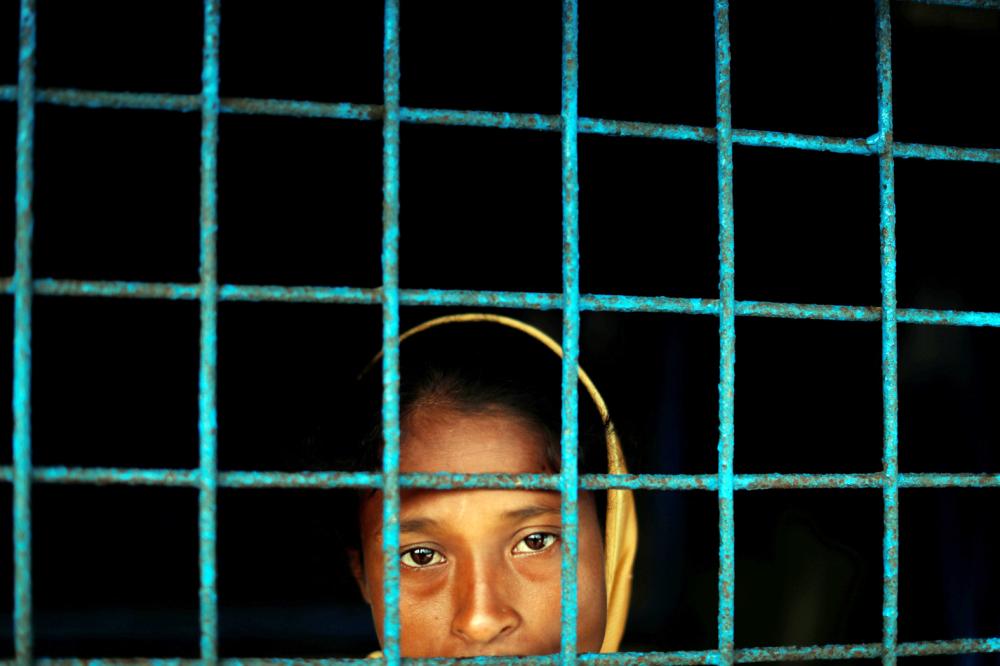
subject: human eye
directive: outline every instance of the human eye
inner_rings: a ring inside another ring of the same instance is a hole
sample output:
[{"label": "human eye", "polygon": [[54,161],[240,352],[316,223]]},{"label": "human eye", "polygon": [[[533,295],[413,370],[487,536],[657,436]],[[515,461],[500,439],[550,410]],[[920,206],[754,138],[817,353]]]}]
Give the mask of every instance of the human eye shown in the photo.
[{"label": "human eye", "polygon": [[544,551],[548,549],[557,542],[558,538],[555,534],[544,532],[535,532],[526,536],[517,543],[511,552],[516,555],[532,554]]},{"label": "human eye", "polygon": [[443,555],[439,552],[433,549],[425,547],[415,547],[403,552],[400,557],[401,564],[407,567],[414,568],[423,568],[428,567],[442,563],[446,561]]}]

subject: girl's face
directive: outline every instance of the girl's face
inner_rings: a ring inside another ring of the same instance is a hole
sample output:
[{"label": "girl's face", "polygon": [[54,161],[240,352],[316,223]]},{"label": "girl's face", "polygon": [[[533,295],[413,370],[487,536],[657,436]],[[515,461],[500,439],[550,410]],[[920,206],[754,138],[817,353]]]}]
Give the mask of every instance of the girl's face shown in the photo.
[{"label": "girl's face", "polygon": [[[558,653],[560,646],[560,495],[554,491],[480,490],[402,490],[400,506],[401,650],[402,656],[425,656],[528,655]],[[406,420],[401,442],[401,472],[508,473],[554,473],[544,461],[542,436],[519,419],[503,413],[470,415],[441,407],[424,407]],[[582,492],[579,503],[578,616],[578,651],[598,652],[603,639],[606,616],[603,543],[592,496]],[[382,493],[375,493],[361,505],[362,566],[355,566],[355,574],[372,611],[380,642],[385,610],[381,558],[382,532]]]}]

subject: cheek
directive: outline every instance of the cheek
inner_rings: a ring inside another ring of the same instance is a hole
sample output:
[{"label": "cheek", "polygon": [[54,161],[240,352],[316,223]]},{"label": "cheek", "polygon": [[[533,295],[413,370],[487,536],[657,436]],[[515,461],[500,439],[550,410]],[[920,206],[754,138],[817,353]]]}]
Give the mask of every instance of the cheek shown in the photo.
[{"label": "cheek", "polygon": [[401,624],[401,653],[406,656],[438,656],[448,654],[441,642],[450,635],[451,617],[450,599],[446,575],[435,572],[403,572],[401,576],[400,620]]},{"label": "cheek", "polygon": [[544,555],[526,557],[520,567],[520,580],[519,609],[525,621],[526,627],[538,642],[533,648],[533,653],[550,653],[559,651],[561,628],[561,551],[558,544]]},{"label": "cheek", "polygon": [[383,625],[385,610],[383,587],[382,558],[381,553],[381,540],[374,544],[363,544],[363,576],[367,590],[368,599],[371,609],[374,626],[380,644],[383,644]]},{"label": "cheek", "polygon": [[578,649],[583,652],[598,652],[603,642],[606,623],[606,608],[607,602],[605,588],[603,558],[581,558],[578,567]]},{"label": "cheek", "polygon": [[[518,607],[525,622],[526,634],[533,638],[532,654],[543,654],[559,652],[561,639],[562,551],[558,544],[543,554],[525,557],[516,564],[519,583]],[[597,651],[603,638],[603,623],[605,604],[603,597],[603,583],[594,584],[595,562],[586,554],[589,540],[585,531],[581,529],[577,573],[578,615],[578,649],[589,648],[594,641],[585,637],[598,634],[597,647],[586,651]],[[603,566],[598,556],[596,571],[603,576]],[[596,609],[597,617],[591,617]]]},{"label": "cheek", "polygon": [[605,580],[605,567],[603,542],[596,516],[592,511],[586,520],[581,514],[578,572],[578,650],[586,652],[598,652],[603,642],[606,623],[607,602]]}]

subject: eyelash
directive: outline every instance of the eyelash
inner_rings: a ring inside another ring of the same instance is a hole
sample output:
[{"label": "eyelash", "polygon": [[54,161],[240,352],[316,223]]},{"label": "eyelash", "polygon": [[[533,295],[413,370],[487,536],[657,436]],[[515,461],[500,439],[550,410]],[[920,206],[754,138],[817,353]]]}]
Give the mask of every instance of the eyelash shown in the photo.
[{"label": "eyelash", "polygon": [[[414,569],[419,569],[431,567],[446,562],[443,556],[439,551],[426,547],[415,547],[403,552],[400,557],[400,561],[403,566]],[[414,561],[414,554],[431,554],[431,561],[423,564]]]},{"label": "eyelash", "polygon": [[[526,536],[517,543],[512,551],[513,555],[531,555],[541,553],[550,549],[559,539],[558,535],[546,532],[535,532]],[[541,548],[535,549],[528,547],[524,550],[518,550],[523,545],[527,546],[528,539],[539,536],[543,537],[544,542]]]},{"label": "eyelash", "polygon": [[[432,567],[443,563],[447,561],[439,551],[426,547],[415,547],[403,552],[400,557],[401,565],[413,569],[420,569]],[[545,532],[535,532],[526,536],[517,543],[512,550],[513,555],[531,555],[547,551],[560,539],[556,534]],[[544,538],[542,547],[535,549],[527,546],[528,539],[540,536]],[[414,554],[421,556],[430,555],[431,560],[423,564],[414,561]],[[523,550],[519,550],[522,545],[527,547]]]}]

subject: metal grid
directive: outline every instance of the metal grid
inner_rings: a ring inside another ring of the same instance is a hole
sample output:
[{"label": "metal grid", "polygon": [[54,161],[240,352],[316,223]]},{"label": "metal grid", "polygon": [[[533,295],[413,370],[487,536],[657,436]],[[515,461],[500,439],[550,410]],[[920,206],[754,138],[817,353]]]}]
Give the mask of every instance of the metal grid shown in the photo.
[{"label": "metal grid", "polygon": [[[108,484],[193,487],[199,490],[199,522],[201,663],[292,663],[273,659],[219,659],[216,581],[216,495],[218,487],[377,488],[384,489],[385,661],[399,664],[398,488],[533,488],[562,492],[562,641],[560,654],[520,659],[527,663],[637,663],[721,664],[810,659],[879,658],[889,666],[900,656],[1000,652],[1000,637],[913,643],[897,642],[898,542],[898,491],[910,487],[1000,487],[1000,474],[907,474],[898,471],[897,404],[897,323],[1000,327],[1000,313],[896,308],[894,158],[1000,163],[1000,150],[893,142],[892,128],[890,0],[875,0],[877,34],[878,132],[868,138],[838,138],[732,128],[731,120],[728,0],[714,0],[717,123],[715,128],[578,118],[577,0],[563,0],[562,99],[560,116],[400,107],[399,89],[399,0],[385,0],[383,105],[332,104],[264,99],[219,99],[220,0],[205,0],[201,96],[35,88],[35,0],[21,0],[18,85],[0,87],[0,101],[17,102],[16,251],[14,277],[0,280],[0,291],[14,296],[13,466],[0,468],[0,480],[14,484],[15,663],[71,664],[81,660],[34,658],[31,593],[31,484],[36,483]],[[39,103],[74,107],[201,112],[200,281],[195,284],[34,279],[32,273],[34,108]],[[103,468],[32,467],[30,422],[31,322],[33,294],[198,301],[200,305],[199,468],[171,470]],[[382,473],[218,472],[216,436],[217,311],[220,300],[381,304],[383,309],[383,418],[385,446]],[[383,287],[376,288],[219,285],[216,267],[218,118],[221,113],[382,121],[383,127]],[[399,308],[428,305],[553,309],[563,310],[562,419],[562,472],[558,475],[399,474]],[[562,141],[563,294],[399,289],[398,277],[399,129],[402,122],[561,132]],[[883,641],[877,644],[734,649],[734,491],[779,488],[882,488],[884,503],[883,576]],[[576,654],[577,492],[581,489],[704,490],[718,493],[720,518],[718,647],[707,652]],[[580,311],[663,312],[718,316],[720,324],[719,451],[717,475],[577,475],[576,408]],[[883,471],[857,474],[735,474],[733,468],[735,321],[737,316],[882,322]],[[881,308],[745,301],[735,300],[732,149],[734,144],[877,156],[880,166]],[[719,299],[584,295],[579,288],[577,145],[578,133],[716,143],[718,160],[720,289]],[[924,3],[998,9],[998,0],[918,0]],[[179,664],[196,660],[156,659],[146,663]],[[407,659],[408,663],[446,663],[451,660]],[[475,663],[500,663],[509,659],[477,658]],[[131,660],[96,659],[87,663],[108,664]],[[358,659],[338,663],[372,663]]]}]

